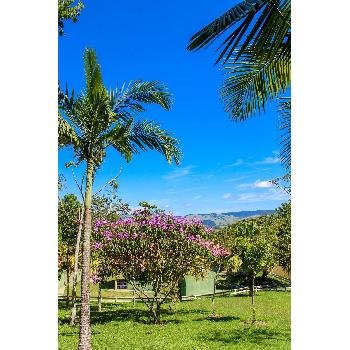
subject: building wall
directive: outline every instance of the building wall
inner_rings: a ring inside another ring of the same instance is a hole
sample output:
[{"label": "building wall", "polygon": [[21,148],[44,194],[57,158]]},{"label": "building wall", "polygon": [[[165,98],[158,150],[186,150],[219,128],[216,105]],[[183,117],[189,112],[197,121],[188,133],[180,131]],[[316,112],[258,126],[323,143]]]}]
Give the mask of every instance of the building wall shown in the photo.
[{"label": "building wall", "polygon": [[210,271],[206,277],[202,279],[197,279],[191,276],[186,276],[182,282],[181,285],[181,295],[184,296],[188,296],[213,293],[214,289],[214,280],[216,273],[212,271]]}]

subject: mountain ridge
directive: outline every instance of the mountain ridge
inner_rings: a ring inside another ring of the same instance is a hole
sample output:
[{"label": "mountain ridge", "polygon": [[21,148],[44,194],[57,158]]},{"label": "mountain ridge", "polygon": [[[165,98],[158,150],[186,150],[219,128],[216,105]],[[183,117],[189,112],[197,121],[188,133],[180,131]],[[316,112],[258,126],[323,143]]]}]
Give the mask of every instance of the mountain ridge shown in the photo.
[{"label": "mountain ridge", "polygon": [[209,227],[216,228],[220,227],[237,222],[238,221],[246,218],[255,217],[263,215],[267,215],[271,214],[275,212],[275,210],[252,210],[250,211],[246,211],[228,212],[220,213],[198,214],[189,214],[184,217],[189,218],[197,218],[202,220],[203,224]]}]

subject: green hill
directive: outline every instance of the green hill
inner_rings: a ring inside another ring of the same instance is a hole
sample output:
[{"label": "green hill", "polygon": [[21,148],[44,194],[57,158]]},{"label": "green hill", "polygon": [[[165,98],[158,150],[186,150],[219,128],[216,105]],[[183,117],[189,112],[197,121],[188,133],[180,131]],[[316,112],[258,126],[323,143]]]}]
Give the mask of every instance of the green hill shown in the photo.
[{"label": "green hill", "polygon": [[253,217],[270,214],[274,213],[274,210],[257,210],[253,211],[246,211],[232,212],[220,213],[198,214],[190,214],[185,217],[190,218],[194,217],[202,220],[203,224],[209,227],[214,227],[212,228],[221,227],[233,223],[246,218]]}]

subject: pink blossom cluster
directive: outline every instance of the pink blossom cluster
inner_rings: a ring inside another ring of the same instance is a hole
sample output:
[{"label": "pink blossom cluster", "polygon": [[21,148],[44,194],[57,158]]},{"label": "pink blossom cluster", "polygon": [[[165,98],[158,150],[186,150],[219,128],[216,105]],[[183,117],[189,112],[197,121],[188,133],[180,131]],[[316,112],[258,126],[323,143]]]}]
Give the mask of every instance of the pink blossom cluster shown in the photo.
[{"label": "pink blossom cluster", "polygon": [[92,277],[92,280],[94,284],[98,283],[102,281],[102,277],[97,276],[94,272],[91,277]]},{"label": "pink blossom cluster", "polygon": [[[219,245],[215,245],[211,240],[206,240],[198,234],[194,233],[201,232],[205,234],[209,234],[215,231],[211,228],[206,228],[198,218],[191,218],[189,219],[181,217],[173,216],[169,214],[160,213],[147,216],[142,214],[142,211],[135,211],[133,216],[113,222],[109,222],[105,220],[95,221],[94,230],[103,238],[105,243],[115,240],[134,240],[146,238],[149,234],[155,230],[160,231],[162,236],[175,240],[183,238],[193,242],[200,247],[210,251],[213,256],[223,256],[227,254],[227,251]],[[93,249],[98,250],[104,246],[100,243],[96,241],[93,245]]]},{"label": "pink blossom cluster", "polygon": [[201,247],[210,250],[212,255],[215,256],[226,256],[228,253],[228,251],[224,248],[217,244],[214,244],[212,241],[208,240],[207,241],[202,239],[199,235],[195,235],[195,236],[190,234],[190,235],[187,236],[187,240],[194,242],[200,246]]}]

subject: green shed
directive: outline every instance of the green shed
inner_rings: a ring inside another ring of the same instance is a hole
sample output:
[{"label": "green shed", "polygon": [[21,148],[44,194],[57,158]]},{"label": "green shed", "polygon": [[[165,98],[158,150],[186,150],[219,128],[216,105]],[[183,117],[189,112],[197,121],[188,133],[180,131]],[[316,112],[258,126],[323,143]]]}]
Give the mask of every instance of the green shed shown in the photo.
[{"label": "green shed", "polygon": [[201,279],[197,279],[192,276],[185,276],[185,277],[181,284],[181,296],[192,296],[213,293],[214,289],[214,285],[216,273],[212,271],[210,271],[207,275],[207,276]]},{"label": "green shed", "polygon": [[[196,295],[209,294],[213,293],[214,288],[214,284],[216,273],[210,270],[206,277],[197,279],[191,276],[185,276],[184,280],[181,283],[181,296],[192,296]],[[131,290],[133,289],[130,283],[121,277],[120,275],[114,282],[114,290]],[[147,286],[144,290],[151,290],[151,286]]]}]

